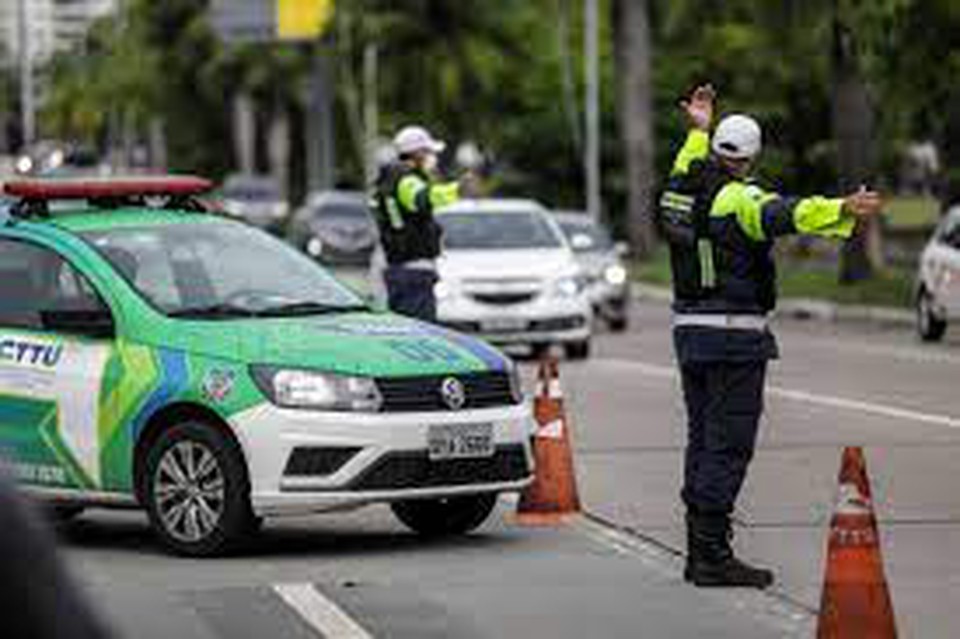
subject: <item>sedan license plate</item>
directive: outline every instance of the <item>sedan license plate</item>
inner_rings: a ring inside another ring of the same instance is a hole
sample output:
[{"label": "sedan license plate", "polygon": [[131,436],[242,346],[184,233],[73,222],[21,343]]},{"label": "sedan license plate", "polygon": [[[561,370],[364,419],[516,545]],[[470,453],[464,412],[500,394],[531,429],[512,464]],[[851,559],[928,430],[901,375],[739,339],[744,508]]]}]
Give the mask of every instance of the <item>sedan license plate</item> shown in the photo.
[{"label": "sedan license plate", "polygon": [[527,324],[526,320],[515,318],[493,318],[495,319],[484,320],[481,324],[483,330],[489,332],[500,332],[521,331],[527,328]]},{"label": "sedan license plate", "polygon": [[428,432],[428,442],[429,458],[434,461],[454,459],[477,458],[493,457],[494,451],[493,424],[445,424],[443,425],[430,425]]}]

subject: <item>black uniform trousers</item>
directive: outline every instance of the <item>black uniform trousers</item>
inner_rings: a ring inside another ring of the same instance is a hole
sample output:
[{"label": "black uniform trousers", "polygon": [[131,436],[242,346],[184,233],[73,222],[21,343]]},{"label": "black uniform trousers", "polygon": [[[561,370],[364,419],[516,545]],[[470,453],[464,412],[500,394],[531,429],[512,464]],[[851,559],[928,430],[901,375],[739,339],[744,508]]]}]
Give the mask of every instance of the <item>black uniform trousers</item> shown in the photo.
[{"label": "black uniform trousers", "polygon": [[769,332],[682,329],[674,331],[688,421],[688,439],[685,455],[684,482],[682,497],[690,513],[708,515],[728,515],[732,512],[753,457],[763,405],[767,361],[776,356],[776,344]]},{"label": "black uniform trousers", "polygon": [[436,272],[430,269],[410,268],[400,265],[389,265],[385,272],[385,281],[388,297],[388,304],[391,311],[404,315],[430,322],[435,322],[437,317],[436,302],[434,288],[438,280]]}]

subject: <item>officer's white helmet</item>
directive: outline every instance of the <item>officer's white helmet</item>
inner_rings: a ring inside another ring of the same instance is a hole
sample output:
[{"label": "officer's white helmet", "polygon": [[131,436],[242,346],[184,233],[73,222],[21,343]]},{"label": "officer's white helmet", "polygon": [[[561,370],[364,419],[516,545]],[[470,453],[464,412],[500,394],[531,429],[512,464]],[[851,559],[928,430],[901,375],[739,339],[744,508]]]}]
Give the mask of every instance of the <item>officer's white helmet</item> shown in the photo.
[{"label": "officer's white helmet", "polygon": [[434,139],[426,129],[420,126],[406,126],[399,131],[394,138],[393,143],[396,150],[399,155],[404,155],[424,151],[434,153],[440,153],[447,147],[443,141]]},{"label": "officer's white helmet", "polygon": [[751,159],[760,152],[762,144],[762,131],[756,120],[751,117],[740,114],[735,114],[726,117],[720,122],[714,133],[712,141],[712,150],[719,156],[732,159]]}]

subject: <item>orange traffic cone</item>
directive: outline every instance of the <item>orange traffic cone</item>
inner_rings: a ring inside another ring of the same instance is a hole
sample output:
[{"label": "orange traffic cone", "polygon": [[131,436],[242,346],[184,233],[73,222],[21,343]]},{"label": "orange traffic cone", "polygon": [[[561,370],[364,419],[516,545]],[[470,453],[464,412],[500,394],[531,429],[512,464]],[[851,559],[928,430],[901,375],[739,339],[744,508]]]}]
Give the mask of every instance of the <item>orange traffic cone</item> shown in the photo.
[{"label": "orange traffic cone", "polygon": [[537,394],[534,407],[535,418],[538,425],[534,440],[536,471],[534,482],[522,493],[518,508],[517,518],[520,523],[536,525],[560,523],[566,516],[581,511],[573,462],[570,435],[565,414],[556,358],[547,356],[541,361]]},{"label": "orange traffic cone", "polygon": [[897,637],[893,608],[884,573],[877,526],[863,452],[860,447],[848,447],[844,449],[839,479],[839,496],[831,524],[828,546],[826,574],[821,603],[817,635],[818,639],[838,638],[887,639]]}]

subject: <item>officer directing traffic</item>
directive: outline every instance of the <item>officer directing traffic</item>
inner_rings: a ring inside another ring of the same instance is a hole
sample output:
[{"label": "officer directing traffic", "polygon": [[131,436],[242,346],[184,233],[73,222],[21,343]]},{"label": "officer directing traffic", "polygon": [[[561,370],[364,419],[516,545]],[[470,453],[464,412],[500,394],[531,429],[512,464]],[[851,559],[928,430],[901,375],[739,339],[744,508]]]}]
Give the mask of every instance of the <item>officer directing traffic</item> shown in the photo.
[{"label": "officer directing traffic", "polygon": [[441,230],[434,217],[434,211],[459,200],[460,187],[457,182],[435,183],[438,155],[446,148],[443,142],[434,139],[425,128],[417,126],[408,126],[398,131],[393,142],[398,159],[382,168],[376,182],[373,207],[387,264],[384,276],[390,309],[398,313],[430,321],[436,320],[436,302],[433,290],[438,278],[435,261],[441,250]]},{"label": "officer directing traffic", "polygon": [[658,210],[659,225],[670,246],[674,294],[673,333],[688,420],[688,435],[682,496],[686,509],[688,555],[684,578],[698,586],[749,586],[763,588],[773,584],[773,572],[738,561],[731,547],[731,515],[752,457],[761,413],[767,362],[779,356],[776,341],[766,321],[776,302],[776,277],[772,251],[775,238],[792,233],[843,239],[852,236],[858,218],[879,214],[882,204],[879,194],[863,189],[845,198],[784,197],[756,186],[747,176],[761,148],[761,128],[752,117],[737,114],[722,119],[711,137],[715,94],[709,85],[699,87],[682,105],[691,128],[676,158]]}]

